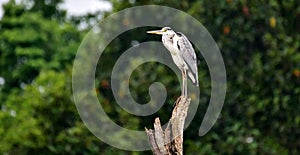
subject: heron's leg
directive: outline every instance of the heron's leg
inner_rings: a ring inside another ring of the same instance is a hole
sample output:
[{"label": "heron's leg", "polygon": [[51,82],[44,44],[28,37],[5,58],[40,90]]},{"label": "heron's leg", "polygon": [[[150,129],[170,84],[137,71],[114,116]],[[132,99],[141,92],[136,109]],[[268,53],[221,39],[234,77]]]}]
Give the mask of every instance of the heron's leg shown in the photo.
[{"label": "heron's leg", "polygon": [[184,87],[184,93],[186,98],[187,96],[187,73],[185,69],[184,72],[184,82],[185,80],[184,84],[185,82]]},{"label": "heron's leg", "polygon": [[185,89],[186,97],[188,97],[188,92],[187,87],[188,85],[187,80],[187,75],[185,79],[186,81]]},{"label": "heron's leg", "polygon": [[185,80],[184,75],[184,71],[182,71],[182,83],[181,94],[182,98],[185,94],[184,90],[185,86]]}]

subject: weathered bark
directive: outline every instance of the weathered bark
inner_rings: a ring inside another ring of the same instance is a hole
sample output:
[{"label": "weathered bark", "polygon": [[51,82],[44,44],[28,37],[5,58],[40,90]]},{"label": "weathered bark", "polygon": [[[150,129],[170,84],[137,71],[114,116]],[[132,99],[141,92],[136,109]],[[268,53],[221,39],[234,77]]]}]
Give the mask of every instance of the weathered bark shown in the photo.
[{"label": "weathered bark", "polygon": [[150,129],[146,129],[146,131],[152,151],[154,155],[182,155],[183,153],[183,135],[184,125],[190,103],[190,99],[181,96],[177,100],[170,119],[168,124],[165,130],[162,129],[161,124],[159,118],[156,118],[154,124],[154,130]]}]

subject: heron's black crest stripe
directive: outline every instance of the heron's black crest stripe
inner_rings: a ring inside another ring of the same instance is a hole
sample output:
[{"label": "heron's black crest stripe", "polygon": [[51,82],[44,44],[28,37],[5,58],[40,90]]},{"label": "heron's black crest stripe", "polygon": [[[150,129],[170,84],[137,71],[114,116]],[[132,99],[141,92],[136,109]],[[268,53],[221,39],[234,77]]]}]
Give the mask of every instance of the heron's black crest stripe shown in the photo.
[{"label": "heron's black crest stripe", "polygon": [[177,42],[177,46],[180,51],[180,46],[178,40]]},{"label": "heron's black crest stripe", "polygon": [[180,32],[176,32],[176,33],[180,38],[182,35],[182,33]]}]

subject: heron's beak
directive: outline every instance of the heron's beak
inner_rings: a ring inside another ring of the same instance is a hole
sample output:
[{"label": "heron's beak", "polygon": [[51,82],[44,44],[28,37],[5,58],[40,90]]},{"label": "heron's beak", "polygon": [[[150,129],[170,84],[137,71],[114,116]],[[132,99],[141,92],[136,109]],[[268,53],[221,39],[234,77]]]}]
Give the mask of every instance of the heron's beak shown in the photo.
[{"label": "heron's beak", "polygon": [[153,34],[157,34],[162,35],[163,33],[163,31],[161,30],[154,30],[152,31],[147,31],[147,33]]}]

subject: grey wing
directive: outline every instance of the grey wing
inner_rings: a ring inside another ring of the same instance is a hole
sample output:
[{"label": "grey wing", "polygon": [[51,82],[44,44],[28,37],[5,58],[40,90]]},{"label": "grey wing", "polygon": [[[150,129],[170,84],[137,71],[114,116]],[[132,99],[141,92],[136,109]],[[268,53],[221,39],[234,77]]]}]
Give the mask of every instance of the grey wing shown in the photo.
[{"label": "grey wing", "polygon": [[179,52],[181,56],[184,60],[185,62],[188,66],[189,70],[191,73],[188,73],[188,74],[192,81],[197,87],[198,85],[198,73],[197,60],[196,55],[192,46],[192,45],[185,35],[179,32],[176,33],[180,36],[182,36],[178,39],[177,44],[178,47],[180,52]]}]

